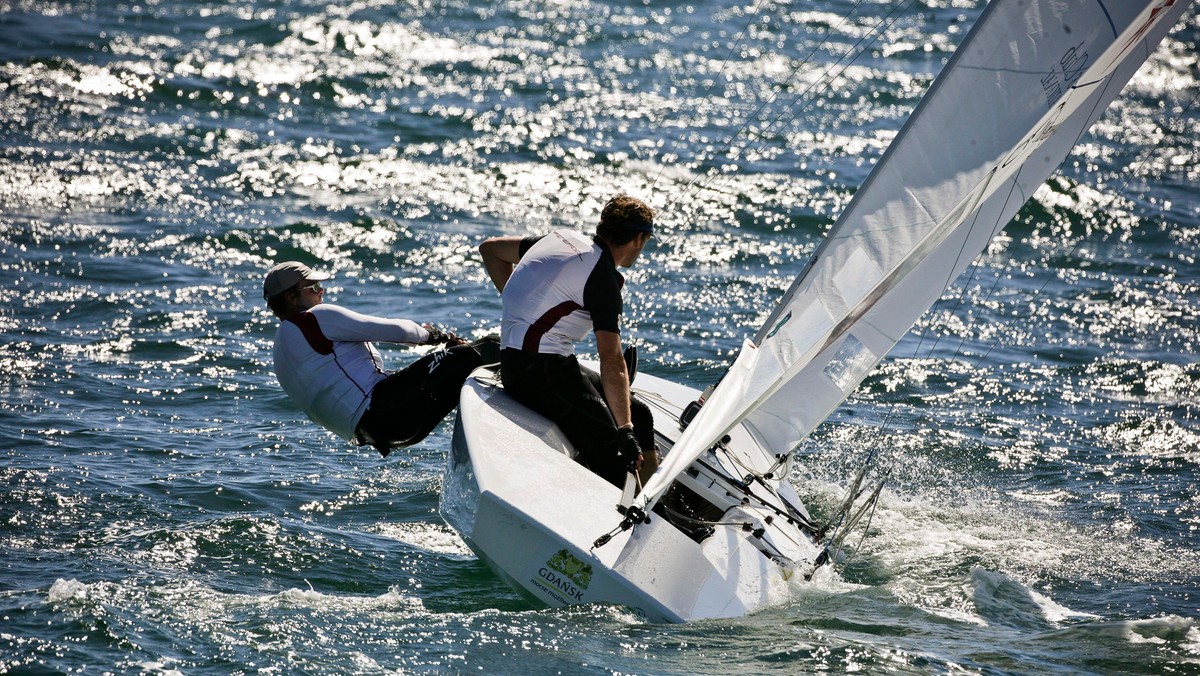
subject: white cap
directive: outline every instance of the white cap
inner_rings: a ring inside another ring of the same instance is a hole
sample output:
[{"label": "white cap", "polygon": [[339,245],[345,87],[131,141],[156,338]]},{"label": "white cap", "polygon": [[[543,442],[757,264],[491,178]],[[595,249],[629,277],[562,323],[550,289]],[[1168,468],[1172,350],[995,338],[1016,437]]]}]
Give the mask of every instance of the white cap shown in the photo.
[{"label": "white cap", "polygon": [[264,299],[269,299],[288,290],[297,284],[304,281],[322,281],[332,278],[329,274],[316,272],[302,263],[294,261],[288,261],[276,265],[270,269],[265,278],[263,287]]}]

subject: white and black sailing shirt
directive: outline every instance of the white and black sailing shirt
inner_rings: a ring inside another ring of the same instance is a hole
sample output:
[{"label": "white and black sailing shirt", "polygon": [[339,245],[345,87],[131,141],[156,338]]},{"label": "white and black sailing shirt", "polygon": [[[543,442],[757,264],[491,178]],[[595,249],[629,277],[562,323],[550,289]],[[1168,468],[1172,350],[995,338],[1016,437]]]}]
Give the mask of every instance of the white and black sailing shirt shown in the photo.
[{"label": "white and black sailing shirt", "polygon": [[370,342],[387,342],[417,344],[428,339],[428,331],[411,320],[384,318],[361,314],[335,305],[323,303],[280,323],[275,338],[273,355],[275,373],[283,389],[311,420],[349,441],[354,441],[357,424],[369,406],[373,387],[390,374],[382,368],[382,358]]},{"label": "white and black sailing shirt", "polygon": [[623,307],[621,292],[624,281],[607,246],[600,240],[565,228],[539,238],[527,238],[521,242],[521,257],[502,293],[502,316],[501,339],[502,347],[546,354],[573,355],[575,344],[593,330],[619,332],[619,322]]}]

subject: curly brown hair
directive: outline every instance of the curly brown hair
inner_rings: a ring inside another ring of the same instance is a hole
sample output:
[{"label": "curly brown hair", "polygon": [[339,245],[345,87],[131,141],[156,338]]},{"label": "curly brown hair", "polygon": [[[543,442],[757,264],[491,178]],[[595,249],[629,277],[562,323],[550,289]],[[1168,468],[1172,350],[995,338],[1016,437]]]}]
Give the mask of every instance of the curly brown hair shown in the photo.
[{"label": "curly brown hair", "polygon": [[650,207],[640,200],[625,194],[620,194],[608,201],[602,211],[596,234],[613,246],[619,246],[631,241],[638,235],[649,231],[652,226],[655,213]]}]

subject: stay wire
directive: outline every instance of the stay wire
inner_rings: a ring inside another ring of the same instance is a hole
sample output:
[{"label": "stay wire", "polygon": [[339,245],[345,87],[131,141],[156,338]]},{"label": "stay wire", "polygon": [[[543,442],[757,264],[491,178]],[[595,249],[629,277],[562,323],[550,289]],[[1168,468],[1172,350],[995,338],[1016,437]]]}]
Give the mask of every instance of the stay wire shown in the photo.
[{"label": "stay wire", "polygon": [[[916,1],[910,0],[904,5],[897,5],[866,34],[842,54],[818,79],[803,90],[752,139],[744,144],[733,154],[733,159],[738,159],[755,143],[765,143],[765,132],[772,130],[780,121],[806,97],[811,101],[814,96],[809,96],[816,85],[824,82],[825,92],[866,49],[859,49],[867,38],[871,38],[867,45],[873,44],[887,28],[894,24],[899,17],[891,18],[902,6],[904,15]],[[706,172],[694,177],[677,192],[663,207],[663,213],[674,213],[679,202],[708,188],[723,173],[713,168]],[[779,89],[775,89],[742,124],[736,131],[728,136],[720,148],[698,161],[703,162],[719,156],[733,147],[735,140],[746,132],[750,126],[761,119],[765,110],[774,103],[779,94]],[[830,29],[820,43],[792,68],[788,75],[782,80],[783,84],[791,82],[816,53],[827,44],[836,30],[840,28],[861,5],[864,0],[858,0],[838,25]],[[854,56],[832,79],[829,74],[853,52]],[[798,113],[793,113],[787,121],[794,119]],[[742,165],[736,162],[734,167],[740,169]],[[705,180],[697,187],[702,175]]]},{"label": "stay wire", "polygon": [[[886,429],[890,429],[890,424],[894,411],[889,409],[881,426],[876,427],[870,445],[871,449],[863,466],[865,470],[873,461],[880,438]],[[952,315],[956,315],[963,303],[967,292],[980,267],[978,256],[971,266],[971,272],[968,280],[957,295],[954,307],[950,311]],[[839,524],[834,527],[830,542],[840,541],[847,533],[838,534],[846,513],[845,503],[839,512]],[[932,328],[932,323],[926,325],[918,339],[918,343],[914,350],[914,356],[919,358],[925,341]],[[958,254],[958,260],[961,260],[967,243],[978,225],[978,213],[963,239],[963,243]],[[1005,205],[1010,200],[1019,183],[1022,167],[1017,172],[1010,180],[1009,194],[1005,197]],[[998,337],[985,353],[974,363],[974,368],[978,368],[990,355],[999,341]],[[996,277],[985,298],[985,302],[990,299],[998,287],[1004,273]],[[1083,126],[1072,144],[1072,149],[1090,130],[1092,125],[1088,124]],[[993,239],[1011,220],[1003,222],[994,222],[991,227]],[[943,291],[950,288],[956,277],[953,273],[953,265],[943,285]],[[955,357],[962,357],[962,352],[966,339],[965,334],[955,349]],[[936,336],[926,355],[931,356],[940,342],[941,336]],[[1093,105],[1089,120],[1096,112],[1096,108],[1105,97],[1102,92]],[[1186,113],[1200,96],[1200,92],[1183,109],[1182,114]],[[1068,158],[1064,158],[1056,170],[1054,175],[1060,175]],[[1050,281],[1048,277],[1034,295],[1038,297]],[[1159,140],[1154,147],[1149,150],[1147,156],[1156,151],[1166,135],[1165,134]],[[881,480],[880,489],[890,474],[892,469],[888,468]],[[1138,169],[1147,157],[1143,157],[1136,165],[1132,174],[1136,175]],[[1103,86],[1107,88],[1113,85],[1112,78],[1109,77]],[[967,332],[974,326],[975,320],[973,317],[967,328]],[[1128,177],[1119,192],[1123,192],[1126,185],[1132,179]],[[1075,250],[1081,246],[1082,240],[1076,244]],[[875,505],[872,505],[872,519],[874,513]],[[847,501],[857,500],[857,495]],[[847,524],[847,531],[854,524]],[[1032,196],[1026,196],[1026,201]],[[866,537],[865,530],[862,539]],[[855,486],[859,482],[856,478]]]},{"label": "stay wire", "polygon": [[[1113,196],[1108,206],[1111,206],[1125,189],[1144,163],[1157,152],[1166,136],[1165,132],[1155,144],[1144,153],[1135,164],[1129,176]],[[980,262],[977,258],[972,267],[972,273],[971,278],[963,287],[959,294],[955,307],[951,310],[951,314],[955,314],[962,303],[976,270],[980,267]],[[996,276],[991,287],[985,297],[984,302],[990,301],[1000,282],[1012,267],[1011,259],[1002,272]],[[974,325],[976,319],[972,319],[959,342],[955,352],[956,357],[963,357],[962,348],[966,340],[966,336]],[[981,366],[999,343],[999,338],[995,338],[987,351],[973,364],[974,368]],[[1074,148],[1084,136],[1088,134],[1094,123],[1082,127],[1071,148]],[[1181,116],[1185,116],[1200,96],[1200,89],[1196,94],[1181,111]],[[1062,170],[1070,156],[1069,154],[1057,167],[1051,178],[1062,176]],[[993,226],[993,238],[1001,232],[1011,221],[1003,223],[998,223]],[[1048,277],[1034,294],[1034,298],[1038,298],[1049,282]],[[1073,256],[1081,246],[1084,239],[1080,238],[1069,254]],[[1096,108],[1104,97],[1103,92],[1093,106],[1091,118],[1096,112]],[[930,356],[940,340],[940,336],[930,348]],[[1104,86],[1106,89],[1113,84],[1110,76]],[[944,288],[948,289],[953,280],[949,278]],[[1016,177],[1014,177],[1013,187],[1010,192],[1016,187]],[[1157,125],[1161,128],[1166,125],[1161,124]],[[1033,197],[1029,195],[1026,200]],[[926,331],[931,327],[927,326]]]},{"label": "stay wire", "polygon": [[[963,303],[968,289],[975,277],[980,267],[980,260],[977,256],[971,265],[971,272],[967,281],[956,296],[954,307],[950,311],[951,315],[956,315]],[[932,323],[928,323],[922,330],[918,342],[913,351],[913,358],[920,358],[923,345],[932,328]],[[1009,194],[1005,197],[1005,206],[1010,201],[1019,183],[1021,172],[1025,168],[1021,166],[1010,180]],[[979,214],[977,213],[963,240],[957,259],[961,261],[967,242],[977,226]],[[991,238],[997,236],[1012,220],[1002,222],[995,220],[991,226]],[[943,293],[952,286],[956,277],[953,273],[953,265],[943,285]],[[1085,125],[1080,131],[1072,144],[1072,149],[1087,134],[1092,125]],[[1003,273],[997,277],[985,298],[985,302],[989,300],[997,288]],[[925,356],[930,358],[940,342],[941,337],[937,335]],[[955,357],[961,357],[965,335],[955,350]],[[1054,172],[1054,176],[1061,174],[1062,167],[1069,158],[1069,154],[1059,165]],[[1103,93],[1093,105],[1092,114],[1096,113],[1096,108],[1104,98]],[[1111,77],[1106,79],[1105,88],[1111,86],[1112,82]],[[972,319],[967,328],[967,333],[974,325],[975,319]],[[983,358],[974,365],[975,369],[982,364]],[[1023,196],[1026,201],[1033,196]],[[891,411],[888,416],[890,419]]]},{"label": "stay wire", "polygon": [[[835,63],[831,65],[817,82],[825,84],[819,94],[828,91],[834,81],[841,77],[845,72],[881,35],[910,10],[916,0],[909,0],[908,4],[897,5],[875,25],[871,31],[843,54]],[[872,442],[867,457],[863,462],[854,482],[835,517],[835,523],[827,534],[829,543],[840,542],[848,533],[841,532],[844,524],[847,531],[855,524],[846,524],[845,519],[853,505],[865,490],[860,488],[867,472],[873,464],[877,454],[878,444]],[[796,97],[791,104],[764,129],[768,132],[812,90],[811,86]],[[881,426],[876,428],[875,437],[882,435],[884,429],[889,429],[894,411],[889,410]],[[829,73],[853,52],[855,56],[841,68],[835,76],[829,78]],[[881,479],[874,492],[876,497],[890,474],[890,468]],[[742,153],[751,146],[747,142],[734,157],[739,159]],[[790,123],[800,112],[796,111],[784,123]],[[708,188],[711,180],[701,186],[696,192]],[[764,134],[760,134],[756,140],[765,142]],[[863,47],[862,43],[870,35],[870,41]],[[897,9],[903,6],[903,11],[896,15]]]},{"label": "stay wire", "polygon": [[[712,80],[702,93],[701,100],[707,100],[731,61],[733,55],[741,45],[750,28],[758,17],[759,7],[764,0],[757,0],[754,5],[745,24],[735,38],[734,42],[730,47],[719,68]],[[673,140],[671,145],[666,153],[660,156],[660,160],[673,156],[683,141],[686,130],[679,133]],[[666,162],[662,160],[659,172],[651,183],[650,189],[651,193],[666,171]]]},{"label": "stay wire", "polygon": [[[906,5],[897,5],[866,34],[862,37],[823,73],[816,81],[794,97],[792,101],[762,129],[756,132],[754,138],[744,144],[732,156],[734,169],[739,169],[743,167],[742,156],[749,151],[766,145],[768,133],[777,132],[776,127],[783,128],[797,118],[818,95],[828,92],[833,85],[865,51],[879,39],[887,29],[907,13],[916,0],[909,0]],[[722,177],[728,182],[730,172],[721,173],[710,170],[708,174],[709,178],[696,190],[695,194],[710,187],[713,182]],[[853,55],[832,78],[828,75],[851,54]],[[739,135],[755,119],[751,118],[735,136]],[[803,100],[806,104],[797,111],[796,108]],[[819,91],[812,92],[818,84],[823,85]],[[728,150],[729,143],[720,150]],[[894,16],[898,10],[900,15]]]},{"label": "stay wire", "polygon": [[850,555],[841,563],[843,566],[849,563],[855,554],[861,550],[871,526],[875,514],[878,507],[878,497],[884,486],[891,470],[889,468],[873,495],[870,511],[867,516],[867,520],[863,527],[862,533],[857,544]]},{"label": "stay wire", "polygon": [[[876,427],[869,443],[871,449],[864,467],[869,466],[882,440],[883,433],[890,429],[892,419],[895,414],[895,409],[889,409],[881,425]],[[923,346],[933,327],[932,322],[927,324],[922,330],[913,351],[913,358],[920,358]],[[977,212],[963,239],[957,258],[960,262],[965,251],[966,243],[979,224],[979,213]],[[1021,172],[1025,167],[1020,167],[1010,180],[1009,192],[1005,199],[1005,205],[1010,200],[1019,183]],[[963,304],[970,281],[968,282],[957,295],[954,306],[950,312],[954,316]],[[952,266],[943,285],[943,293],[950,288],[956,277],[953,272],[955,266]],[[1007,225],[1008,221],[1002,223],[997,220],[991,224],[992,238]],[[940,335],[934,339],[926,354],[927,358],[932,356],[940,341]],[[970,280],[974,279],[980,266],[978,258],[971,264]],[[836,541],[835,538],[844,538],[848,533],[838,534],[839,527],[834,529],[834,533],[831,537],[831,542]],[[956,348],[955,354],[956,358],[960,356],[965,340],[965,336]],[[1072,144],[1073,148],[1087,131],[1090,125],[1083,129]],[[998,286],[998,281],[1001,276],[994,281],[988,295],[988,299]],[[881,486],[891,474],[891,468],[885,471],[884,477],[881,481]],[[1100,96],[1093,108],[1093,114],[1096,106],[1104,96]],[[975,363],[974,368],[978,368],[982,361]],[[1066,157],[1059,166],[1059,172],[1066,159]],[[865,539],[865,531],[862,538]],[[969,326],[973,326],[973,321]],[[847,530],[851,527],[847,525]]]}]

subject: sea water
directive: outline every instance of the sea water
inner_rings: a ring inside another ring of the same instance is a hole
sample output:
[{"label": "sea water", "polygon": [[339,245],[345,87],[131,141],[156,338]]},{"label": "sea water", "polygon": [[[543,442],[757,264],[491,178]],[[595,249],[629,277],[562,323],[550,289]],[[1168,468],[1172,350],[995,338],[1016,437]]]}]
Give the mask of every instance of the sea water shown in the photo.
[{"label": "sea water", "polygon": [[[269,361],[275,322],[261,299],[262,272],[276,260],[297,259],[336,274],[325,299],[360,311],[435,323],[474,337],[496,331],[500,305],[475,252],[484,237],[593,227],[603,201],[623,190],[660,207],[659,235],[627,277],[625,339],[640,348],[642,370],[701,388],[714,382],[799,269],[982,9],[974,0],[887,4],[827,2],[246,2],[0,0],[0,622],[0,673],[546,673],[1200,672],[1200,365],[1200,179],[1195,138],[1200,138],[1200,28],[1194,8],[1048,184],[849,401],[799,449],[791,479],[818,518],[830,516],[870,451],[890,478],[867,528],[850,535],[840,569],[796,588],[789,603],[748,617],[673,625],[644,624],[622,607],[531,608],[492,574],[439,518],[436,507],[451,425],[386,460],[345,443],[306,420],[280,391]],[[388,364],[399,368],[422,350],[383,347]]]}]

